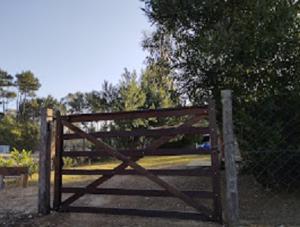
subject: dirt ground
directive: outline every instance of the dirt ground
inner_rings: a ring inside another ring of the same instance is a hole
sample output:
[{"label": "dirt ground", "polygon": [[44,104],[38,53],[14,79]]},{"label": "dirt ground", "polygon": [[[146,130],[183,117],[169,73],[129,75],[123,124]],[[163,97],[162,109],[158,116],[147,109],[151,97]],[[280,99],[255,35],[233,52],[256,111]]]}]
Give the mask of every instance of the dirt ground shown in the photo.
[{"label": "dirt ground", "polygon": [[[0,226],[55,226],[68,227],[74,226],[83,227],[88,226],[92,227],[105,226],[117,227],[134,226],[161,226],[168,227],[175,226],[200,227],[198,226],[216,227],[221,225],[213,223],[185,220],[158,218],[149,218],[126,216],[104,215],[100,214],[68,213],[58,213],[54,212],[47,216],[37,216],[37,187],[32,186],[27,188],[14,188],[10,187],[0,192],[0,200],[2,201],[0,207]],[[166,210],[168,209],[181,211],[192,209],[188,207],[178,199],[162,198],[137,197],[86,195],[74,203],[74,205],[91,206],[140,208],[159,209]],[[146,188],[159,189],[156,185],[143,177],[135,176],[116,176],[102,186],[104,187],[129,188],[141,189]],[[164,177],[164,179],[181,189],[187,189],[191,190],[196,189],[205,190],[209,184],[208,179],[203,179],[200,181],[195,177]],[[201,202],[209,204],[211,201],[203,201]],[[82,185],[85,185],[89,182],[83,182]]]},{"label": "dirt ground", "polygon": [[[9,187],[0,192],[0,227],[13,226],[39,226],[44,227],[48,226],[69,227],[101,226],[116,227],[142,226],[157,227],[161,226],[166,227],[176,226],[193,227],[216,227],[221,225],[213,223],[185,220],[158,218],[148,218],[128,216],[105,215],[101,214],[67,213],[58,213],[54,212],[46,216],[37,216],[37,186],[31,186],[24,189],[23,188]],[[299,193],[295,194],[276,194],[263,188],[255,182],[253,178],[246,176],[240,176],[240,202],[242,223],[241,226],[285,226],[300,226],[300,198]],[[192,210],[179,200],[167,198],[131,197],[88,195],[75,202],[74,205],[91,206],[141,208],[169,210]],[[142,177],[136,176],[115,176],[102,187],[129,188],[141,189],[146,188],[159,189],[155,184]],[[197,177],[164,177],[164,179],[181,189],[197,190],[209,190],[210,179]],[[202,200],[201,203],[211,206],[210,201]],[[82,186],[88,184],[88,182],[82,182]]]}]

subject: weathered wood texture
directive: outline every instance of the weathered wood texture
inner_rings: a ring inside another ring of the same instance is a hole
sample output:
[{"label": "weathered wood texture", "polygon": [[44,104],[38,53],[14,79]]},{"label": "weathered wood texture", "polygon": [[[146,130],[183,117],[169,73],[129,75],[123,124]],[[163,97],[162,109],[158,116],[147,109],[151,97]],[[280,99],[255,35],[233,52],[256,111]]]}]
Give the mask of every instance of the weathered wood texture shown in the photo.
[{"label": "weathered wood texture", "polygon": [[[112,178],[113,176],[122,172],[128,167],[128,163],[123,162],[117,166],[113,169],[112,168],[113,173],[109,175],[106,175],[102,176],[85,187],[88,189],[93,188],[99,187],[98,186]],[[150,150],[156,149],[171,139],[175,137],[176,136],[163,136],[150,143],[152,144],[146,148]],[[83,193],[75,193],[75,194],[66,199],[60,206],[64,207],[68,206],[85,194]],[[189,118],[191,119],[186,120],[184,124],[180,126],[177,127],[181,128],[179,127],[191,126],[198,122],[202,117],[203,116],[199,115]],[[133,161],[137,161],[142,157],[134,157],[130,159]]]},{"label": "weathered wood texture", "polygon": [[0,175],[0,189],[1,191],[4,187],[4,176],[2,175]]},{"label": "weathered wood texture", "polygon": [[39,182],[38,205],[38,212],[42,214],[46,214],[50,213],[50,183],[51,161],[51,133],[52,135],[51,123],[53,119],[53,113],[52,109],[43,109],[41,112],[40,138],[40,142],[39,163]]},{"label": "weathered wood texture", "polygon": [[5,185],[4,180],[6,175],[7,176],[19,176],[20,178],[19,182],[18,180],[20,186],[25,187],[27,187],[28,179],[28,175],[29,171],[28,167],[0,167],[0,189],[3,189]]},{"label": "weathered wood texture", "polygon": [[20,186],[23,186],[21,187],[26,188],[28,184],[28,174],[22,174],[20,178]]},{"label": "weathered wood texture", "polygon": [[115,215],[130,215],[146,217],[160,217],[165,218],[186,219],[206,221],[215,221],[215,220],[200,213],[192,212],[167,211],[159,210],[154,210],[134,209],[114,208],[96,207],[71,206],[67,207],[64,207],[60,210],[66,212],[95,213],[99,213]]},{"label": "weathered wood texture", "polygon": [[142,175],[150,180],[154,182],[158,185],[163,188],[170,193],[182,200],[187,204],[206,215],[210,216],[211,212],[211,210],[205,206],[202,205],[196,202],[191,198],[183,193],[173,186],[167,183],[163,180],[160,178],[149,172],[143,167],[126,156],[122,154],[110,146],[99,139],[96,138],[83,131],[77,127],[70,123],[65,121],[62,121],[63,125],[67,127],[74,132],[85,138],[89,141],[96,145],[97,150],[98,149],[104,148],[106,153],[111,156],[120,160],[128,164],[128,166],[129,166],[134,169]]},{"label": "weathered wood texture", "polygon": [[[205,105],[204,107],[187,107],[166,109],[109,113],[88,114],[61,116],[57,114],[56,135],[55,175],[54,208],[62,211],[85,212],[92,212],[162,217],[169,217],[173,215],[178,215],[178,218],[192,218],[206,220],[213,220],[218,222],[222,222],[219,213],[221,211],[220,196],[217,185],[220,179],[218,173],[217,145],[213,145],[212,152],[201,148],[167,149],[160,148],[161,146],[180,135],[191,134],[204,134],[216,132],[216,125],[205,128],[201,128],[197,123],[208,115],[208,109]],[[139,196],[170,197],[178,198],[198,212],[196,213],[132,209],[77,207],[71,206],[71,204],[86,194],[97,194]],[[169,128],[149,129],[140,129],[129,131],[115,131],[88,133],[72,123],[107,120],[130,120],[138,118],[144,118],[180,117],[184,115],[188,117],[183,124]],[[197,154],[200,155],[204,154],[215,155],[212,167],[202,167],[194,169],[146,169],[136,162],[140,159],[146,156],[157,155],[188,155],[187,154],[193,155]],[[62,169],[62,157],[84,157],[82,156],[91,157],[107,156],[115,158],[123,162],[111,170],[98,169],[94,170],[78,169]],[[127,189],[99,188],[99,186],[116,175],[140,175],[145,177],[160,186],[163,190],[137,189]],[[157,176],[202,176],[216,178],[213,182],[213,191],[182,191]],[[152,137],[153,141],[144,149],[128,149],[122,150],[114,148],[107,144],[102,139],[113,137],[135,137],[145,136]],[[101,175],[100,177],[85,187],[62,187],[62,175]],[[92,151],[63,151],[63,140],[79,139],[80,138],[84,139],[95,145],[96,150]],[[208,204],[201,204],[193,198],[196,197],[214,200],[214,211],[206,205]],[[61,202],[61,193],[71,193],[72,195]],[[64,127],[73,133],[63,134],[63,127]],[[215,114],[214,111],[209,114]]]},{"label": "weathered wood texture", "polygon": [[180,116],[193,114],[196,115],[207,115],[208,113],[206,106],[202,106],[204,107],[186,107],[174,108],[170,108],[151,110],[128,111],[124,112],[103,113],[85,114],[78,114],[72,115],[62,116],[62,120],[65,120],[71,122],[86,122],[90,121],[113,120],[125,120],[123,119],[130,120],[139,118],[162,117],[168,117],[172,116],[176,117]]},{"label": "weathered wood texture", "polygon": [[[143,136],[155,136],[153,137],[162,136],[168,136],[184,134],[208,134],[209,132],[209,128],[191,127],[184,127],[180,128],[176,127],[170,127],[172,128],[162,129],[139,129],[128,131],[116,131],[102,132],[90,133],[93,137],[98,138],[102,138],[118,137]],[[79,135],[74,133],[72,134],[64,134],[63,137],[64,140],[76,139],[83,138]]]},{"label": "weathered wood texture", "polygon": [[58,110],[56,113],[56,127],[55,146],[55,151],[54,166],[55,170],[54,177],[54,190],[53,209],[58,210],[61,203],[61,196],[62,178],[62,174],[61,174],[63,162],[62,160],[63,146],[63,137],[62,139],[63,131],[63,127],[60,113]]},{"label": "weathered wood texture", "polygon": [[[186,148],[178,149],[175,148],[171,149],[135,149],[117,150],[117,151],[123,154],[131,157],[148,156],[161,156],[180,155],[191,155],[210,154],[210,151],[206,149],[198,148]],[[65,151],[63,154],[64,157],[95,157],[93,158],[99,157],[103,157],[110,156],[105,153],[103,149],[102,150],[92,151]]]},{"label": "weathered wood texture", "polygon": [[220,167],[218,153],[218,140],[217,131],[216,112],[215,101],[211,99],[209,101],[209,124],[210,131],[211,153],[211,164],[213,172],[212,182],[213,192],[213,203],[214,211],[213,218],[219,222],[222,222],[222,209],[221,198],[220,171]]},{"label": "weathered wood texture", "polygon": [[23,174],[28,174],[28,167],[0,167],[0,175],[7,176],[19,176]]},{"label": "weathered wood texture", "polygon": [[[137,196],[141,196],[166,197],[173,197],[175,196],[167,191],[161,190],[146,190],[128,189],[108,188],[95,188],[87,190],[85,189],[87,188],[69,187],[64,187],[66,188],[62,188],[62,192],[65,193],[79,193],[83,192],[87,194],[93,194],[112,195],[116,195]],[[206,191],[183,191],[181,192],[189,196],[209,199],[207,198],[212,198],[213,196],[212,192]]]},{"label": "weathered wood texture", "polygon": [[230,90],[223,90],[222,93],[223,115],[223,133],[224,143],[225,161],[226,183],[226,217],[229,227],[233,226],[234,227],[239,226],[239,205],[238,196],[237,177],[237,173],[235,159],[235,149],[236,147],[234,143],[233,125],[232,112],[232,95]]},{"label": "weathered wood texture", "polygon": [[[197,167],[199,168],[187,169],[148,169],[147,171],[156,175],[163,176],[212,176],[213,173],[210,167]],[[63,175],[109,175],[113,174],[118,175],[141,175],[140,173],[135,170],[131,169],[127,169],[122,171],[115,174],[113,170],[101,169],[88,170],[84,169],[63,169],[62,172]]]}]

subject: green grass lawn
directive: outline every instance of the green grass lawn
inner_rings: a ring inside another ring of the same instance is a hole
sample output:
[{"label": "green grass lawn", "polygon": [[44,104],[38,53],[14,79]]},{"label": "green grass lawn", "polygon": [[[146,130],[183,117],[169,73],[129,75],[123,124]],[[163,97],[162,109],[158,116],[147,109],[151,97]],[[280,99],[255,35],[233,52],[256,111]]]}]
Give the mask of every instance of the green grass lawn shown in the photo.
[{"label": "green grass lawn", "polygon": [[[164,156],[156,157],[158,156],[148,157],[144,158],[138,161],[138,165],[139,164],[146,168],[152,168],[178,166],[182,165],[186,165],[192,161],[196,160],[205,161],[210,161],[210,155],[187,155],[185,156]],[[120,161],[113,160],[115,161],[109,161],[88,165],[83,165],[76,167],[71,168],[73,169],[112,169],[121,163]],[[86,175],[76,176],[70,175],[66,175],[62,177],[64,183],[69,184],[81,181],[86,181],[96,179],[100,176],[91,175],[91,176]],[[37,184],[38,180],[38,174],[33,174],[29,180],[29,185],[33,185]],[[51,182],[53,182],[53,170],[51,173]]]}]

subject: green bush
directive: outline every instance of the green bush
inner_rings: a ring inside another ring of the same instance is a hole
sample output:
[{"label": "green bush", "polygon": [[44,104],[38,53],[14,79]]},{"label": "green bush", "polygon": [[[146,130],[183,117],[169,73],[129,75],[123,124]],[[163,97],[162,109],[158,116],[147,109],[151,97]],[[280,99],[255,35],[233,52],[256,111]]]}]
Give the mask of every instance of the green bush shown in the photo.
[{"label": "green bush", "polygon": [[7,115],[5,115],[0,121],[0,144],[6,144],[21,150],[22,149],[30,150],[34,150],[36,147],[38,143],[39,137],[39,128],[38,123],[30,120],[26,121],[18,121],[15,116]]},{"label": "green bush", "polygon": [[63,157],[63,166],[67,168],[76,166],[78,163],[76,159],[68,157]]},{"label": "green bush", "polygon": [[38,165],[37,161],[33,159],[32,152],[30,151],[28,151],[24,149],[20,151],[15,148],[10,152],[10,156],[9,158],[5,158],[1,156],[0,157],[0,167],[28,167],[29,169],[29,175],[33,175],[32,174],[37,172],[38,170]]}]

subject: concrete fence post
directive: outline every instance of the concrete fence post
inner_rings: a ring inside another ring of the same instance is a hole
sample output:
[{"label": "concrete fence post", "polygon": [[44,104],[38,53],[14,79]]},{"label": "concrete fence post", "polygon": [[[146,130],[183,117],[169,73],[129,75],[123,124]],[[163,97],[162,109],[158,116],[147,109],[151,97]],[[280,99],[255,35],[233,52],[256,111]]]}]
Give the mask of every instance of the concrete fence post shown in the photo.
[{"label": "concrete fence post", "polygon": [[223,117],[223,132],[225,163],[226,187],[226,217],[228,225],[234,227],[239,226],[239,205],[238,194],[237,177],[236,160],[235,161],[236,154],[236,149],[233,130],[232,104],[232,94],[231,90],[224,90],[221,92],[223,109],[222,113]]}]

